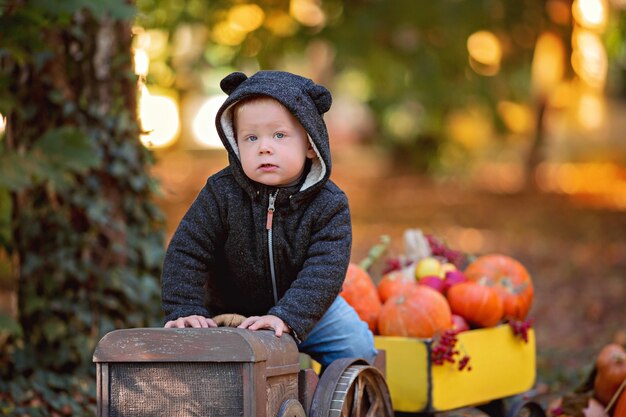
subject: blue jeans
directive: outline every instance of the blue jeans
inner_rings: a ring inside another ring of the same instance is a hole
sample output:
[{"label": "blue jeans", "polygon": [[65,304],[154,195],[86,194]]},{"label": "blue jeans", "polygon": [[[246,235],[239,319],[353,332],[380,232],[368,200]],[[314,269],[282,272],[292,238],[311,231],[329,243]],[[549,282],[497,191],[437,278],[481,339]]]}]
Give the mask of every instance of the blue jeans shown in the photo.
[{"label": "blue jeans", "polygon": [[321,319],[314,327],[307,337],[298,347],[301,352],[305,353],[325,367],[335,360],[341,358],[363,358],[371,363],[377,352],[374,346],[373,335],[365,322],[361,320],[354,309],[339,295]]}]

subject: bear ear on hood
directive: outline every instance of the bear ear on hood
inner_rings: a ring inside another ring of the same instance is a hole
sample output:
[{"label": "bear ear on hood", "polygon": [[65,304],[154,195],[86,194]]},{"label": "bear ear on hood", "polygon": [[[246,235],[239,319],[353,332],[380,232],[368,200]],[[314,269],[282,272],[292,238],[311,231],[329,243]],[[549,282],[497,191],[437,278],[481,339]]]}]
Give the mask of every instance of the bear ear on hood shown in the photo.
[{"label": "bear ear on hood", "polygon": [[332,102],[332,97],[330,93],[326,88],[318,84],[314,84],[307,89],[308,94],[314,102],[319,113],[322,114],[326,113],[330,109]]},{"label": "bear ear on hood", "polygon": [[225,93],[229,95],[242,83],[247,80],[248,77],[242,72],[233,72],[224,78],[220,83],[220,87]]}]

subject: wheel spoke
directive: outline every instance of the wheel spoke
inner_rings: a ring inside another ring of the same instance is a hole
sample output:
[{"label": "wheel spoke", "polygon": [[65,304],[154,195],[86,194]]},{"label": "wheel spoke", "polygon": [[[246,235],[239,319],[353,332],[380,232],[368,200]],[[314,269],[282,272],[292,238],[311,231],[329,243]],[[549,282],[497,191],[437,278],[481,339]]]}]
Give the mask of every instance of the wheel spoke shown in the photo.
[{"label": "wheel spoke", "polygon": [[357,409],[358,411],[359,401],[359,396],[357,393],[357,389],[353,386],[352,386],[350,391],[351,391],[352,398],[348,401],[346,401],[346,405],[350,406],[349,414],[347,414],[347,416],[352,417],[356,417],[358,416]]},{"label": "wheel spoke", "polygon": [[365,417],[377,417],[379,410],[380,401],[375,401],[371,406],[368,411]]},{"label": "wheel spoke", "polygon": [[362,409],[364,405],[363,394],[366,388],[362,378],[360,377],[360,373],[355,382],[355,405],[353,409],[353,413],[352,413],[354,417],[362,417]]}]

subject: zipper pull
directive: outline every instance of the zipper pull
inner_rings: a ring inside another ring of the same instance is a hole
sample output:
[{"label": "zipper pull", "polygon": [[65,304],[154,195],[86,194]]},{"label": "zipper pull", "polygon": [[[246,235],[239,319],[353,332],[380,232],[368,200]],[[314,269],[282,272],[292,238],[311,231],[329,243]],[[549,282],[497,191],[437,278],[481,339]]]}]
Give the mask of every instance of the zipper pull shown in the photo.
[{"label": "zipper pull", "polygon": [[272,227],[273,219],[273,214],[275,210],[275,201],[279,190],[278,189],[274,195],[273,196],[270,192],[269,198],[269,202],[267,214],[266,229],[271,231]]}]

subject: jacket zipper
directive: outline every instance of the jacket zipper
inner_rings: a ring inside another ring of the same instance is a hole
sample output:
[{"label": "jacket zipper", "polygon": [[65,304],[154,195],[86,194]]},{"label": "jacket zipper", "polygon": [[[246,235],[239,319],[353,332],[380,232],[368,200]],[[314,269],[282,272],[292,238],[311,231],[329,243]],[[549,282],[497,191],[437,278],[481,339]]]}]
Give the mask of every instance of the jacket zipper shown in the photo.
[{"label": "jacket zipper", "polygon": [[273,216],[275,209],[275,202],[279,189],[273,194],[275,195],[269,194],[269,203],[267,213],[266,227],[268,238],[268,246],[270,269],[272,282],[273,294],[275,304],[278,304],[278,299],[276,277],[274,261],[273,250],[273,235],[272,230]]}]

